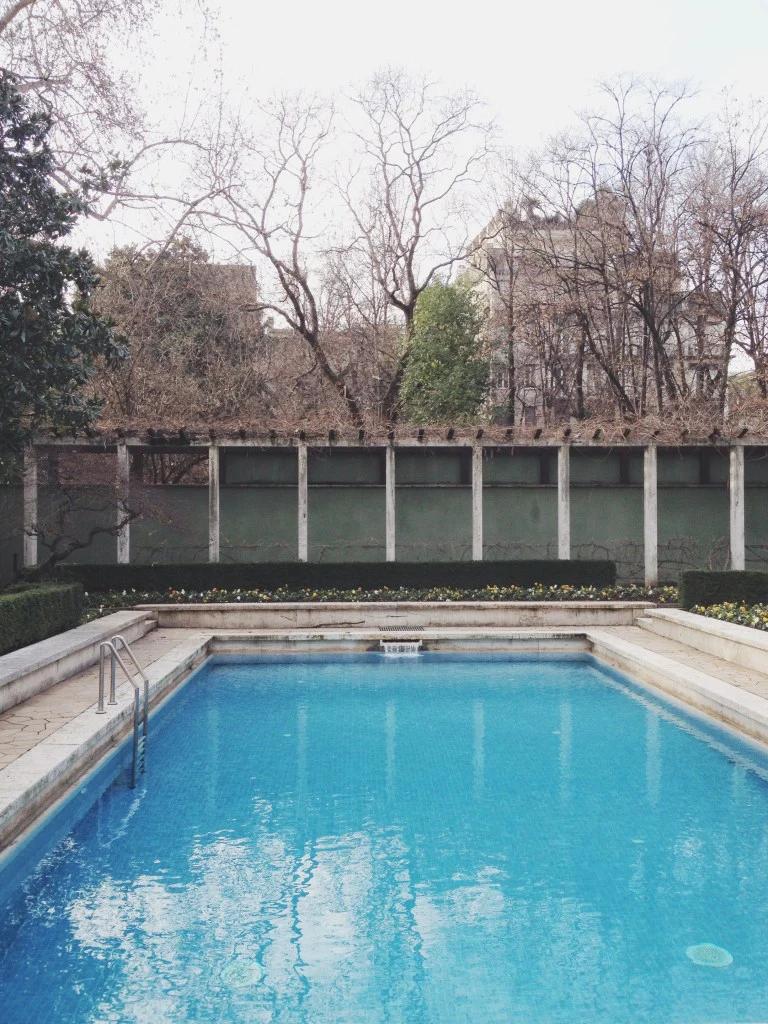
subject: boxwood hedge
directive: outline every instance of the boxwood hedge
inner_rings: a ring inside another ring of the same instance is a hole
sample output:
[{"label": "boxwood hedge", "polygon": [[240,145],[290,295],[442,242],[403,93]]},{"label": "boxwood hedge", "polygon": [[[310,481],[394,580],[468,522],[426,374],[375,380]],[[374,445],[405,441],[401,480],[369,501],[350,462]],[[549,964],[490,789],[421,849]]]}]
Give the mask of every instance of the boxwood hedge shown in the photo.
[{"label": "boxwood hedge", "polygon": [[63,583],[47,583],[19,585],[0,592],[0,655],[36,642],[78,625],[82,617],[83,587],[77,582]]},{"label": "boxwood hedge", "polygon": [[751,605],[768,601],[768,573],[740,571],[688,571],[683,574],[680,595],[680,606],[687,609],[697,605],[707,606],[729,602]]},{"label": "boxwood hedge", "polygon": [[610,586],[616,581],[616,564],[607,560],[521,560],[515,561],[442,562],[288,563],[171,563],[148,565],[60,565],[54,574],[58,580],[80,582],[89,593],[134,589],[144,591],[161,591],[173,588],[178,589],[207,590],[214,588],[274,589],[278,587],[299,588],[374,589],[380,587],[430,587],[445,586],[473,588],[491,585],[571,584],[581,586]]}]

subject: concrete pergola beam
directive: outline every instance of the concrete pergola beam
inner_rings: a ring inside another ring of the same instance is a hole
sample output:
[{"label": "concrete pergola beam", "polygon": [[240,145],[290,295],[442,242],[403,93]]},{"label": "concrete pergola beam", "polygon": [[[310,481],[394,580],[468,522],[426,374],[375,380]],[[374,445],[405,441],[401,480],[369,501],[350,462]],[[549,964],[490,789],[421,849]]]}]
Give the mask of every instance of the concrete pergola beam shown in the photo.
[{"label": "concrete pergola beam", "polygon": [[730,448],[729,463],[729,510],[730,532],[730,569],[735,570],[745,570],[746,547],[745,542],[745,463],[743,446],[736,446]]},{"label": "concrete pergola beam", "polygon": [[396,461],[395,448],[390,444],[385,450],[385,553],[386,561],[393,563],[396,559]]},{"label": "concrete pergola beam", "polygon": [[[478,446],[490,448],[539,449],[556,449],[563,440],[550,434],[511,433],[504,431],[497,434],[488,427],[479,439],[476,430],[457,430],[451,435],[419,437],[417,430],[380,433],[366,432],[361,439],[359,433],[336,433],[331,441],[327,434],[306,434],[302,439],[290,433],[254,433],[247,435],[223,433],[216,436],[217,444],[227,448],[259,448],[268,449],[295,448],[304,443],[317,448],[348,448],[383,449],[392,444],[399,448],[462,448]],[[120,435],[110,432],[88,437],[70,437],[37,435],[33,442],[36,447],[65,447],[86,451],[103,452],[114,449],[118,442],[148,450],[176,452],[209,447],[210,436],[207,430],[185,435],[183,440],[171,432],[139,433]],[[574,431],[567,440],[571,448],[608,449],[642,449],[652,444],[671,449],[706,448],[724,448],[738,446],[768,446],[768,439],[750,435],[749,440],[735,435],[681,435],[678,439],[643,436],[639,432],[617,437],[607,436],[601,430],[598,435],[583,436]]]},{"label": "concrete pergola beam", "polygon": [[130,524],[128,520],[130,505],[130,451],[125,443],[118,443],[117,448],[117,508],[116,512],[117,540],[117,564],[130,564]]},{"label": "concrete pergola beam", "polygon": [[557,481],[557,522],[558,544],[558,560],[568,560],[571,556],[570,492],[570,446],[562,443],[558,448]]},{"label": "concrete pergola beam", "polygon": [[644,450],[643,475],[643,483],[644,495],[643,506],[644,578],[647,586],[655,586],[658,582],[658,501],[657,478],[657,450],[655,445],[650,445]]},{"label": "concrete pergola beam", "polygon": [[24,453],[23,478],[23,565],[26,570],[36,567],[38,563],[38,468],[36,451],[32,446],[28,446]]}]

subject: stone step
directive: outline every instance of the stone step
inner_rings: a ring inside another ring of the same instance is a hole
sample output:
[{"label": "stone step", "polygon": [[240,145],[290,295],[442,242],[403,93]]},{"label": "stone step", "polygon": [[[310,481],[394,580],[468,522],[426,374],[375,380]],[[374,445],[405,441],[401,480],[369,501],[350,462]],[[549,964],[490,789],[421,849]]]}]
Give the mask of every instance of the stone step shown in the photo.
[{"label": "stone step", "polygon": [[750,627],[733,624],[675,609],[659,609],[647,609],[636,621],[637,626],[655,634],[688,646],[743,668],[762,673],[768,673],[768,633]]}]

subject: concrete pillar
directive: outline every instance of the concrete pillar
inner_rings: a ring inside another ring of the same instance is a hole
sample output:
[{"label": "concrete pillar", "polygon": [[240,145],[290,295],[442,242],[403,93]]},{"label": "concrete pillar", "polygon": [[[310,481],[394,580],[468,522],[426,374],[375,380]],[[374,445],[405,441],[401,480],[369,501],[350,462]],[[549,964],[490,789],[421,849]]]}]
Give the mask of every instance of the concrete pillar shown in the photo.
[{"label": "concrete pillar", "polygon": [[481,446],[474,446],[472,452],[472,560],[483,560],[483,450]]},{"label": "concrete pillar", "polygon": [[220,562],[220,451],[217,445],[210,445],[208,455],[209,489],[208,518],[209,552],[209,562]]},{"label": "concrete pillar", "polygon": [[304,562],[308,561],[308,451],[306,443],[300,443],[298,447],[298,560]]},{"label": "concrete pillar", "polygon": [[570,449],[568,445],[560,445],[558,449],[558,492],[557,515],[558,541],[558,558],[563,561],[571,558],[570,509]]},{"label": "concrete pillar", "polygon": [[735,570],[745,570],[745,471],[744,448],[740,445],[730,447],[729,501],[730,519],[730,569]]},{"label": "concrete pillar", "polygon": [[37,456],[34,449],[31,445],[25,449],[23,475],[23,527],[24,531],[23,548],[23,565],[25,569],[34,568],[38,563],[38,538],[37,534],[38,524],[38,483]]},{"label": "concrete pillar", "polygon": [[643,476],[644,486],[644,575],[646,586],[655,586],[658,582],[658,508],[657,485],[657,450],[656,445],[648,445],[644,452],[644,472]]},{"label": "concrete pillar", "polygon": [[386,544],[386,561],[391,562],[396,560],[396,482],[395,449],[390,444],[385,450],[385,522]]},{"label": "concrete pillar", "polygon": [[117,564],[130,564],[130,523],[125,520],[129,514],[130,484],[130,452],[124,441],[117,444],[117,510],[116,514],[117,534]]}]

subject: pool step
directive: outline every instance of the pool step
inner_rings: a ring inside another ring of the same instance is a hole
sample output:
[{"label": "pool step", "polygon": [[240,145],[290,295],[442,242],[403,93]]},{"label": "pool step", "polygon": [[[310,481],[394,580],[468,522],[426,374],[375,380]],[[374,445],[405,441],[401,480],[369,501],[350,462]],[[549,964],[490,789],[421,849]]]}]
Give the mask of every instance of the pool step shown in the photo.
[{"label": "pool step", "polygon": [[768,633],[750,627],[725,622],[676,609],[649,609],[636,619],[636,625],[647,631],[693,648],[698,651],[726,661],[739,667],[764,674],[768,672]]}]

